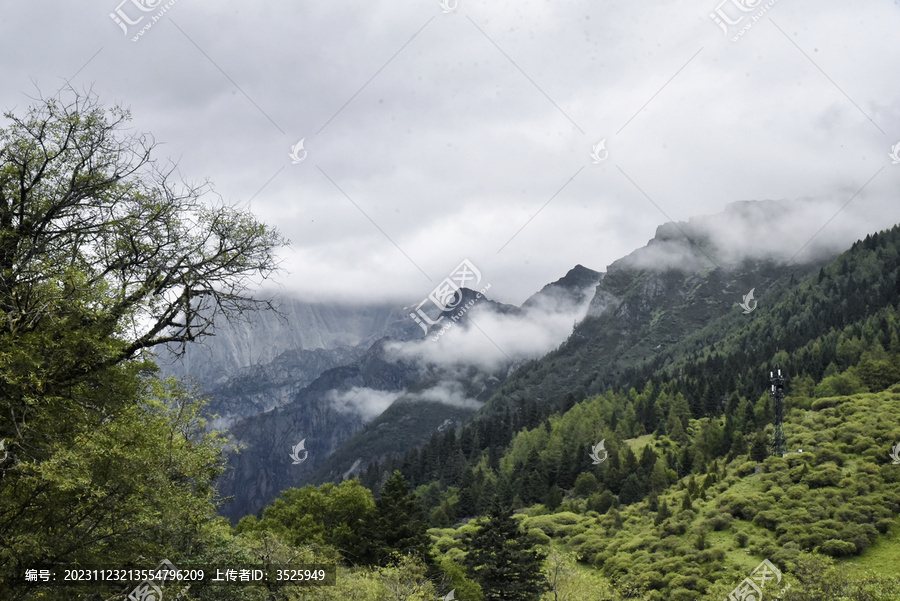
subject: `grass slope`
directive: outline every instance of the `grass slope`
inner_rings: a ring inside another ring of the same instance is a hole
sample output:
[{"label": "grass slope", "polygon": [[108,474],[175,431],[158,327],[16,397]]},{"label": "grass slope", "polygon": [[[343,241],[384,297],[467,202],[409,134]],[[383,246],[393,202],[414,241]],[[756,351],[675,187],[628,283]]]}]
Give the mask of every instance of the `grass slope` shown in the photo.
[{"label": "grass slope", "polygon": [[[658,504],[665,502],[673,515],[661,520],[648,501],[612,508],[603,515],[587,510],[585,501],[571,494],[554,514],[539,504],[522,511],[518,516],[535,543],[549,545],[580,559],[578,570],[590,568],[617,592],[602,598],[615,599],[634,595],[648,601],[722,599],[765,558],[778,565],[791,587],[784,599],[812,599],[804,591],[818,585],[810,579],[839,579],[843,588],[849,581],[872,580],[861,587],[877,591],[871,599],[900,599],[900,579],[897,567],[900,555],[900,465],[893,465],[887,455],[900,434],[900,384],[886,391],[820,399],[789,398],[792,408],[786,417],[785,427],[790,449],[804,448],[783,458],[770,457],[758,464],[742,454],[727,464],[722,459],[709,467],[710,478],[695,478],[695,494],[687,504],[690,477],[682,478],[660,494]],[[459,528],[432,529],[438,553],[453,561],[461,555],[460,535],[474,526],[470,523]],[[589,407],[600,399],[589,399],[577,410],[579,430],[589,431],[598,414]],[[644,436],[626,441],[637,453],[646,443],[662,448],[671,441]],[[827,565],[835,558],[837,571],[809,566]],[[846,598],[870,599],[860,592]]]}]

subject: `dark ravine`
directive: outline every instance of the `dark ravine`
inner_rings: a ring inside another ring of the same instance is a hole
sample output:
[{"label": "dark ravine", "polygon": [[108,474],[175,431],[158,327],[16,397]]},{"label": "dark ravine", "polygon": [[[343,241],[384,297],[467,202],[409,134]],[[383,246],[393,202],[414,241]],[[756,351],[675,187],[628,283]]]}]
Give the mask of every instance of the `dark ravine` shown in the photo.
[{"label": "dark ravine", "polygon": [[[271,411],[239,420],[228,432],[233,444],[244,447],[239,453],[229,453],[227,470],[218,483],[220,494],[235,499],[223,507],[222,514],[234,520],[256,511],[270,502],[280,491],[301,481],[315,470],[346,440],[363,427],[368,420],[365,415],[348,408],[339,408],[333,400],[333,393],[351,391],[354,386],[399,394],[421,376],[419,369],[410,363],[390,360],[384,349],[386,339],[378,342],[353,364],[327,370],[309,385],[291,395],[289,402]],[[290,456],[291,448],[303,439],[308,457],[301,464],[294,464]]]}]

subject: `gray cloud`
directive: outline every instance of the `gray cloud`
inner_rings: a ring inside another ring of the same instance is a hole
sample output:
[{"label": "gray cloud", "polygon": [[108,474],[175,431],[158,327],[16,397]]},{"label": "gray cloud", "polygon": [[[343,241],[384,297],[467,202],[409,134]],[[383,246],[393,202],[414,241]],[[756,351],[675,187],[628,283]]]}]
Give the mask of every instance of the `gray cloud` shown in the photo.
[{"label": "gray cloud", "polygon": [[[886,153],[900,138],[900,81],[889,75],[900,58],[898,3],[777,3],[738,43],[732,43],[707,16],[718,3],[661,2],[620,4],[580,0],[563,5],[527,0],[500,2],[460,0],[457,11],[442,15],[438,1],[388,0],[273,5],[263,12],[245,2],[225,0],[209,6],[179,1],[135,44],[108,18],[118,1],[93,0],[77,4],[18,3],[6,6],[0,36],[6,46],[0,107],[23,109],[37,88],[48,95],[69,79],[78,88],[91,86],[104,102],[132,107],[136,129],[152,132],[188,179],[211,178],[224,198],[245,203],[292,239],[280,285],[309,299],[395,300],[402,304],[426,294],[465,256],[489,274],[496,299],[516,304],[579,262],[602,268],[644,244],[662,222],[721,212],[727,203],[743,199],[808,199],[829,209],[809,211],[808,230],[818,230],[834,215],[830,209],[852,201],[816,238],[816,244],[844,241],[843,232],[874,231],[900,221],[896,192],[900,166],[891,165]],[[763,248],[760,232],[720,231],[729,247]],[[605,137],[610,156],[603,164],[591,164],[590,147]],[[309,158],[293,166],[287,153],[303,137]]]},{"label": "gray cloud", "polygon": [[646,246],[613,263],[611,269],[627,266],[636,268],[697,270],[714,266],[734,264],[745,259],[768,259],[784,262],[800,263],[840,252],[868,232],[868,221],[857,210],[843,210],[847,202],[837,198],[825,199],[803,199],[792,201],[736,202],[727,206],[724,212],[711,215],[693,217],[684,222],[664,224],[657,229],[657,237]]}]

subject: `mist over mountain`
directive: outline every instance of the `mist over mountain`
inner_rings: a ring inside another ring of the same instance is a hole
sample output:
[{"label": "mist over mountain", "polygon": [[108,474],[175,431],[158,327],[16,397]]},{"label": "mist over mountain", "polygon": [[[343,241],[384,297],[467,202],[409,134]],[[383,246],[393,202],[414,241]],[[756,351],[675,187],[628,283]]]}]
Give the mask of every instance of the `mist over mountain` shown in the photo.
[{"label": "mist over mountain", "polygon": [[[234,519],[253,512],[269,502],[282,490],[300,482],[320,465],[345,441],[374,417],[373,390],[379,394],[375,408],[386,399],[399,397],[405,388],[419,379],[422,373],[417,365],[393,358],[386,352],[383,340],[375,343],[358,359],[350,364],[326,370],[310,384],[291,394],[285,403],[273,410],[243,418],[229,429],[230,448],[240,447],[240,452],[228,454],[228,466],[218,485],[221,494],[235,498],[221,510],[223,514]],[[304,439],[308,457],[296,465],[289,456],[291,448]]]},{"label": "mist over mountain", "polygon": [[[626,268],[660,271],[675,269],[694,272],[719,266],[735,266],[745,261],[769,260],[780,263],[808,263],[836,256],[866,232],[865,226],[853,218],[853,213],[844,213],[838,201],[822,199],[738,201],[726,204],[724,211],[715,214],[692,217],[685,222],[668,222],[659,226],[654,237],[644,246],[610,264],[607,273]],[[840,214],[842,219],[833,219]]]},{"label": "mist over mountain", "polygon": [[[229,426],[240,412],[242,418],[229,430],[234,444],[241,446],[240,454],[230,454],[227,476],[221,479],[220,492],[235,498],[222,512],[233,519],[266,505],[281,489],[308,481],[348,478],[370,463],[423,443],[435,432],[460,425],[481,406],[514,366],[540,355],[561,342],[587,309],[587,302],[600,274],[579,265],[559,280],[544,287],[523,308],[498,303],[477,292],[463,288],[458,291],[453,310],[431,315],[437,322],[424,337],[396,339],[386,335],[349,364],[325,370],[307,386],[290,388],[289,371],[277,371],[277,365],[288,361],[283,354],[272,364],[252,368],[252,376],[228,379],[228,385],[210,388],[211,407],[227,408],[229,418],[216,421]],[[292,464],[287,452],[289,439],[304,440],[310,456],[299,465]],[[426,333],[408,316],[408,325],[391,324],[394,331],[421,336]],[[508,347],[499,350],[486,331],[502,327],[513,334],[492,334]],[[257,384],[270,373],[282,374],[281,386]],[[250,407],[277,409],[249,416]],[[493,345],[495,356],[485,345]]]},{"label": "mist over mountain", "polygon": [[[318,319],[324,330],[305,338],[337,345],[356,341],[356,346],[285,352],[268,363],[244,368],[210,389],[213,403],[229,416],[215,423],[230,426],[234,442],[244,447],[239,455],[229,455],[229,473],[222,480],[222,493],[236,497],[222,512],[233,519],[266,505],[282,488],[349,478],[431,441],[435,435],[462,428],[471,418],[482,419],[533,402],[559,408],[574,395],[577,399],[602,390],[639,365],[652,364],[684,348],[690,334],[726,318],[751,288],[760,303],[775,302],[795,281],[836,255],[837,242],[798,238],[792,228],[807,222],[812,206],[807,202],[764,201],[731,203],[722,213],[661,225],[647,245],[612,263],[604,273],[578,265],[528,298],[520,307],[492,301],[489,282],[479,282],[477,289],[461,288],[445,311],[429,306],[427,329],[409,316],[410,308],[386,310],[377,307],[351,318],[350,334],[326,331],[341,324]],[[309,457],[300,465],[292,465],[288,452],[291,439],[306,440]],[[378,326],[383,339],[366,349],[365,335],[374,336]],[[311,361],[317,352],[316,369],[299,369],[297,360]],[[297,309],[300,315],[332,315],[319,309]],[[250,334],[262,340],[270,330],[263,329]],[[772,242],[756,233],[777,233]],[[282,344],[298,339],[284,333]]]},{"label": "mist over mountain", "polygon": [[540,356],[552,349],[568,336],[575,324],[585,316],[596,285],[603,277],[602,273],[577,265],[561,278],[547,285],[530,297],[519,307],[493,302],[486,298],[478,298],[478,292],[464,288],[456,309],[440,313],[441,322],[432,326],[424,338],[390,344],[400,357],[444,368],[460,365],[478,364],[493,370]]}]

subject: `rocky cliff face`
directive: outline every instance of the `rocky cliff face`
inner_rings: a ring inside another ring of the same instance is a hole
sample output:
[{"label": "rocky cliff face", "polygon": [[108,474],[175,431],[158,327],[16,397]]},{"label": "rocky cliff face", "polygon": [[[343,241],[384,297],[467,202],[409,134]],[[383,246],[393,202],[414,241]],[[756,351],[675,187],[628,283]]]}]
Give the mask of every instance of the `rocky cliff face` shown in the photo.
[{"label": "rocky cliff face", "polygon": [[270,363],[239,368],[236,373],[217,386],[207,387],[205,392],[211,400],[207,407],[209,413],[219,416],[209,420],[209,428],[222,430],[230,428],[239,419],[266,412],[289,402],[299,391],[313,383],[318,377],[328,370],[355,362],[362,357],[366,349],[360,346],[331,349],[297,350],[287,351],[278,356]]},{"label": "rocky cliff face", "polygon": [[265,311],[254,313],[246,322],[218,323],[214,335],[202,343],[189,346],[182,358],[161,354],[158,361],[164,373],[179,376],[190,375],[208,390],[228,385],[228,380],[233,377],[244,378],[248,373],[245,368],[269,365],[286,352],[326,350],[345,351],[336,353],[302,354],[280,359],[281,368],[292,362],[292,368],[311,382],[321,371],[310,377],[320,365],[324,370],[350,358],[345,352],[355,347],[366,349],[376,340],[385,336],[408,339],[421,335],[421,330],[394,304],[357,305],[343,304],[309,303],[294,299],[282,299],[278,309],[281,314]]}]

